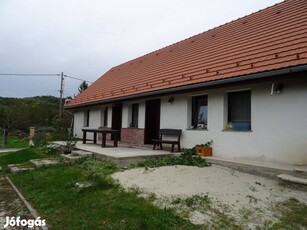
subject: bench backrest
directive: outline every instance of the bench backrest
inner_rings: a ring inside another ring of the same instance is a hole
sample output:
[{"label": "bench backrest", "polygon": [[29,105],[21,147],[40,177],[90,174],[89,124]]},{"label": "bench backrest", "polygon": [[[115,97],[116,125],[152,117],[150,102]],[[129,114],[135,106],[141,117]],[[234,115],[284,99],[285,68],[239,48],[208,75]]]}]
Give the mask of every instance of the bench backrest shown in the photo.
[{"label": "bench backrest", "polygon": [[159,140],[160,138],[161,140],[163,135],[168,136],[174,136],[178,137],[178,141],[180,141],[180,137],[182,133],[182,130],[180,129],[160,129],[159,132]]}]

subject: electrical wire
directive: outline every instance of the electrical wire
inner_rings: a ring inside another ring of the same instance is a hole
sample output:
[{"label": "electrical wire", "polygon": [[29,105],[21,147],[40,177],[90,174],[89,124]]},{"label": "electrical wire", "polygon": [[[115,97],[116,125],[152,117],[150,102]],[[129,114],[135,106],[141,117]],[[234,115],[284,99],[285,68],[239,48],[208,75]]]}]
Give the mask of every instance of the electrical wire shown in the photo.
[{"label": "electrical wire", "polygon": [[[19,76],[36,77],[61,77],[62,75],[63,74],[56,74],[38,73],[4,73],[0,74],[0,76]],[[63,75],[63,88],[64,88],[65,80],[65,78],[68,78],[80,81],[83,81],[89,83],[93,83],[93,82],[83,79],[67,75]],[[63,89],[63,94],[68,94],[68,92]],[[0,91],[14,91],[12,90],[4,90],[4,89]],[[54,92],[54,90],[48,90],[48,92]],[[55,91],[59,91],[61,90],[57,90]],[[25,90],[23,91],[28,91],[26,90]]]},{"label": "electrical wire", "polygon": [[60,74],[16,74],[12,73],[14,74],[0,74],[2,76],[60,76]]},{"label": "electrical wire", "polygon": [[[28,74],[20,73],[22,74],[18,73],[11,73],[9,74],[0,74],[0,76],[52,76],[50,77],[55,76],[61,76],[61,74],[44,74],[46,73],[40,74]],[[84,81],[89,83],[93,83],[93,82],[83,79],[67,75],[63,75],[63,77],[69,78],[81,81]]]},{"label": "electrical wire", "polygon": [[83,79],[70,76],[66,75],[63,75],[64,77],[73,79],[81,81],[84,81],[89,83],[93,83],[94,82],[88,81]]}]

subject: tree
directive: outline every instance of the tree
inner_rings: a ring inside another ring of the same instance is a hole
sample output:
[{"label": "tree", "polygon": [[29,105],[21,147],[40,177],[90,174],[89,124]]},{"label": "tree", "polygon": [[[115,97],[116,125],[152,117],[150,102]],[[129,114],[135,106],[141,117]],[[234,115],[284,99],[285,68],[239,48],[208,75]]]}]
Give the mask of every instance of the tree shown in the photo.
[{"label": "tree", "polygon": [[81,93],[88,88],[88,83],[87,85],[86,81],[83,81],[79,86],[78,90],[80,95],[80,93]]},{"label": "tree", "polygon": [[58,112],[58,98],[50,96],[40,96],[42,97],[22,98],[0,98],[0,127],[4,128],[9,131],[19,129],[25,132],[28,132],[29,127],[34,126],[38,127],[43,126],[50,126],[53,118]]}]

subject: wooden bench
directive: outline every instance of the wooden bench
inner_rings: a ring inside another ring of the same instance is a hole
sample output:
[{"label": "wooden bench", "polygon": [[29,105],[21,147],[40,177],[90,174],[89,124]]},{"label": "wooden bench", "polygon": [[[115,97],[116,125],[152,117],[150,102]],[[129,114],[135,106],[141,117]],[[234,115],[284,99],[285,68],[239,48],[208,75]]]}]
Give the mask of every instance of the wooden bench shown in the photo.
[{"label": "wooden bench", "polygon": [[[181,151],[180,146],[180,139],[182,132],[182,130],[180,129],[160,129],[159,132],[159,139],[152,139],[154,146],[153,145],[153,150],[155,150],[156,146],[156,145],[160,145],[160,149],[162,150],[163,149],[162,144],[163,143],[167,144],[171,144],[172,145],[171,152],[175,151],[174,150],[174,146],[177,145],[178,145],[178,149],[179,153]],[[162,138],[165,136],[170,136],[177,137],[177,140],[167,140]]]}]

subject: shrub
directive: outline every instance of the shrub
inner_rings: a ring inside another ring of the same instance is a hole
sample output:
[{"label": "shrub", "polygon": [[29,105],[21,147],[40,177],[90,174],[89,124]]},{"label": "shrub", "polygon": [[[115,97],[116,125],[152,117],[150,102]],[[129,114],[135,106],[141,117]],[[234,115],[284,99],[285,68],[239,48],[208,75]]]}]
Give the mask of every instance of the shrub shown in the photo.
[{"label": "shrub", "polygon": [[47,138],[45,134],[46,133],[40,133],[36,134],[33,138],[33,141],[36,147],[37,146],[43,146],[47,144]]},{"label": "shrub", "polygon": [[195,156],[194,157],[195,153],[194,149],[184,149],[184,151],[179,157],[175,157],[166,159],[164,159],[146,160],[138,163],[137,165],[131,165],[130,168],[139,167],[151,168],[164,166],[179,165],[195,166],[200,167],[204,167],[211,166],[211,163],[207,162],[206,159],[204,159],[199,156]]}]

